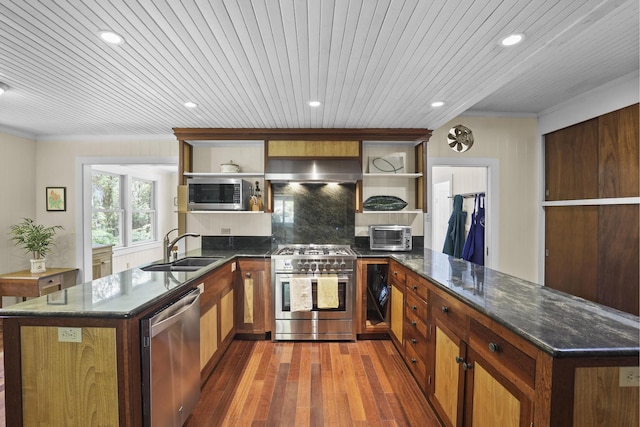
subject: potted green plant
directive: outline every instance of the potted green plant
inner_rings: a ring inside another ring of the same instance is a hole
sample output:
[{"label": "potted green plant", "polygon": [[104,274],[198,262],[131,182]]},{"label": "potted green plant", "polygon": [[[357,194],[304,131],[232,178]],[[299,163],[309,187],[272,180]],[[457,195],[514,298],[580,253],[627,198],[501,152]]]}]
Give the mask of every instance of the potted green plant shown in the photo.
[{"label": "potted green plant", "polygon": [[58,225],[47,227],[36,223],[32,218],[24,218],[22,222],[10,227],[11,238],[14,243],[24,249],[27,254],[32,254],[31,265],[31,273],[37,273],[46,271],[45,262],[45,256],[51,249],[55,245],[54,238],[57,231],[64,228]]}]

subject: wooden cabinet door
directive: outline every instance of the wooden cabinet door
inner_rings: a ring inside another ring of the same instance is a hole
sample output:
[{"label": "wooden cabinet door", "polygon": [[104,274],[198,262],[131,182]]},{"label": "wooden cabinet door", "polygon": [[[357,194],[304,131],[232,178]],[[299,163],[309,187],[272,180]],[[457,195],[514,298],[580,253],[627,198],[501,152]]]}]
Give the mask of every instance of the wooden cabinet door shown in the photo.
[{"label": "wooden cabinet door", "polygon": [[236,288],[236,333],[259,334],[264,334],[267,329],[267,317],[270,312],[271,298],[268,285],[269,281],[266,263],[269,262],[262,259],[257,260],[241,260],[239,263],[239,273]]},{"label": "wooden cabinet door", "polygon": [[404,291],[394,283],[391,287],[391,328],[390,328],[392,337],[400,348],[402,347],[403,337],[404,309]]},{"label": "wooden cabinet door", "polygon": [[234,331],[234,292],[231,288],[227,293],[222,296],[220,302],[220,342],[225,341],[231,332]]},{"label": "wooden cabinet door", "polygon": [[545,285],[555,289],[593,301],[597,301],[598,255],[598,206],[558,206],[545,208]]},{"label": "wooden cabinet door", "polygon": [[598,119],[593,119],[545,135],[545,178],[546,200],[564,200],[598,198]]},{"label": "wooden cabinet door", "polygon": [[447,427],[457,427],[462,425],[463,405],[464,375],[462,369],[462,363],[465,359],[466,345],[461,339],[450,331],[439,319],[435,317],[434,321],[435,347],[433,365],[433,376],[431,392],[429,397],[437,412]]},{"label": "wooden cabinet door", "polygon": [[217,304],[215,304],[206,308],[206,311],[201,312],[200,323],[200,365],[201,373],[218,348],[218,323],[217,319],[218,313],[218,308]]},{"label": "wooden cabinet door", "polygon": [[474,427],[530,427],[533,420],[532,401],[527,395],[507,380],[501,373],[501,367],[492,366],[478,355],[473,349],[469,348],[466,361],[465,410],[465,426]]}]

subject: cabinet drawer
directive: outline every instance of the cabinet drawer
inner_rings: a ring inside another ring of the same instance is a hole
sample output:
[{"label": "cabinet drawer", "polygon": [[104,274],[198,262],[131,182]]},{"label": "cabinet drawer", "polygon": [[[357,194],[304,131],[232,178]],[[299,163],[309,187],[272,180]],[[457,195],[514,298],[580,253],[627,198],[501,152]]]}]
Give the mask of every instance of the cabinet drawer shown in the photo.
[{"label": "cabinet drawer", "polygon": [[411,347],[418,357],[424,360],[426,358],[427,350],[427,338],[423,335],[421,331],[416,328],[408,327],[405,331],[405,349]]},{"label": "cabinet drawer", "polygon": [[469,309],[461,302],[453,297],[440,292],[432,292],[431,297],[431,305],[432,315],[439,318],[450,330],[465,341],[468,334],[467,314]]},{"label": "cabinet drawer", "polygon": [[425,280],[410,273],[406,275],[406,284],[407,294],[413,294],[427,301],[428,297],[428,291],[427,284]]},{"label": "cabinet drawer", "polygon": [[[508,375],[507,371],[511,372],[519,378],[532,389],[534,388],[536,361],[510,343],[511,340],[499,335],[474,319],[470,319],[470,327],[469,344],[474,350],[505,375]],[[513,336],[513,340],[517,339]]]},{"label": "cabinet drawer", "polygon": [[426,322],[427,316],[427,303],[424,301],[418,298],[410,292],[406,292],[406,299],[405,312],[408,319],[412,313],[422,322]]},{"label": "cabinet drawer", "polygon": [[405,329],[415,331],[421,335],[426,338],[428,337],[427,325],[425,319],[421,319],[417,317],[416,313],[411,311],[405,310],[405,325],[406,323]]},{"label": "cabinet drawer", "polygon": [[420,355],[415,351],[416,349],[409,344],[405,344],[405,357],[406,363],[412,373],[416,379],[421,388],[424,390],[426,385],[426,370],[425,357],[424,355]]},{"label": "cabinet drawer", "polygon": [[389,264],[389,268],[388,272],[389,282],[393,283],[401,287],[405,285],[406,277],[405,269],[401,267],[398,263],[391,261]]},{"label": "cabinet drawer", "polygon": [[38,282],[39,291],[40,295],[45,295],[58,290],[62,288],[63,280],[63,274],[56,274],[58,275],[51,276],[44,278],[39,279]]}]

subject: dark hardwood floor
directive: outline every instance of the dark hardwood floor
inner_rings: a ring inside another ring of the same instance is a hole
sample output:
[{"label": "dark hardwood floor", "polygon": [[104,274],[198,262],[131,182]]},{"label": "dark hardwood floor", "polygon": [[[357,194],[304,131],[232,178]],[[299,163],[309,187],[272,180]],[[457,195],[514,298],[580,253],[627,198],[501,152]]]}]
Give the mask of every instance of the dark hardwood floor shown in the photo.
[{"label": "dark hardwood floor", "polygon": [[276,343],[268,341],[243,341],[235,340],[231,345],[202,389],[202,397],[186,425],[190,427],[215,426],[439,426],[437,419],[396,349],[390,341],[326,342],[298,342]]}]

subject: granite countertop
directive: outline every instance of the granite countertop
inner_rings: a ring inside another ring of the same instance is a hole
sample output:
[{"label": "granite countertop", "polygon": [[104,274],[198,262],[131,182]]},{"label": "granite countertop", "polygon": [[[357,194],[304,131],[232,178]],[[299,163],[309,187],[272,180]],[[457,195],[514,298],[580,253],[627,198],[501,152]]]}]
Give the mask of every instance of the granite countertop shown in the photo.
[{"label": "granite countertop", "polygon": [[392,257],[411,270],[437,284],[440,288],[471,306],[532,343],[542,350],[556,357],[603,356],[638,356],[640,352],[640,317],[629,314],[573,296],[503,273],[426,249],[422,254],[410,253],[393,253]]},{"label": "granite countertop", "polygon": [[[391,257],[413,271],[530,342],[555,357],[610,356],[640,356],[640,318],[509,275],[426,249],[415,249],[410,252],[387,252],[356,248],[359,257]],[[269,257],[272,250],[264,249],[200,250],[186,254],[186,256],[221,256],[220,260],[196,272],[150,272],[134,268],[7,307],[0,310],[0,317],[18,316],[95,317],[128,318],[156,304],[171,293],[180,294],[183,289],[190,287],[204,274],[215,269],[234,257]]]},{"label": "granite countertop", "polygon": [[180,295],[182,289],[186,290],[204,274],[215,269],[234,257],[268,257],[271,251],[262,249],[243,249],[239,250],[198,250],[190,252],[182,256],[214,256],[222,258],[197,272],[155,272],[134,268],[71,287],[46,295],[0,309],[0,317],[17,316],[58,317],[83,317],[128,318],[152,306],[172,293]]}]

